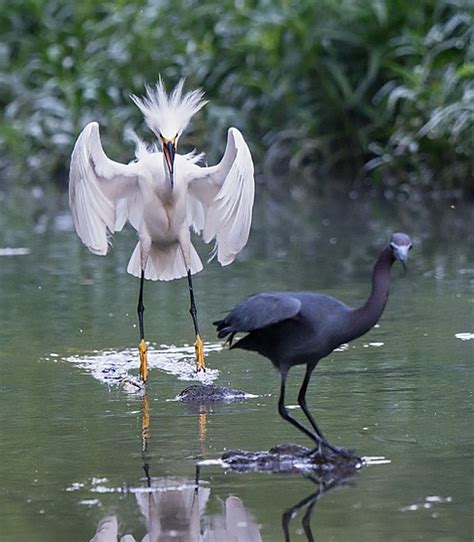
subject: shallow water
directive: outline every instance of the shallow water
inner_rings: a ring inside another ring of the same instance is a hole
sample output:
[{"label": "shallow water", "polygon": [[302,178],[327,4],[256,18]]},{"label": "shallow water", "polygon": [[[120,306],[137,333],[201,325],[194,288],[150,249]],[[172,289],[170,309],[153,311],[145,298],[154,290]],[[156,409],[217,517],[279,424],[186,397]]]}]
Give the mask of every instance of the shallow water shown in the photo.
[{"label": "shallow water", "polygon": [[[308,393],[308,404],[331,443],[377,459],[360,470],[348,483],[319,494],[310,521],[315,540],[332,541],[460,541],[472,539],[472,417],[473,293],[472,208],[441,202],[427,206],[353,201],[332,202],[295,197],[280,205],[261,192],[249,245],[236,263],[224,269],[213,261],[194,280],[203,337],[209,342],[207,361],[214,382],[254,394],[243,402],[192,408],[173,399],[195,376],[192,370],[192,332],[186,281],[145,284],[146,334],[152,345],[154,363],[146,396],[104,378],[97,368],[106,358],[136,377],[138,366],[136,312],[138,281],[125,273],[126,262],[135,242],[133,231],[116,236],[112,253],[105,258],[90,255],[71,231],[67,211],[61,211],[50,222],[39,219],[31,226],[7,215],[0,218],[0,432],[0,541],[90,540],[103,517],[116,515],[120,534],[130,533],[141,540],[147,529],[146,509],[180,494],[188,504],[193,500],[196,462],[218,458],[229,449],[261,450],[286,442],[310,444],[278,416],[276,410],[279,381],[269,362],[252,353],[223,350],[216,341],[211,322],[247,294],[264,289],[319,290],[356,305],[367,296],[371,265],[379,249],[395,229],[411,234],[415,242],[407,275],[395,266],[389,303],[377,329],[327,358],[316,369]],[[303,476],[232,473],[213,463],[200,468],[201,489],[193,525],[203,532],[231,525],[231,506],[239,505],[243,524],[266,541],[283,540],[282,519],[283,513],[319,488]],[[294,406],[303,371],[297,367],[289,374],[288,403]],[[289,522],[291,540],[307,540],[302,526],[303,510]],[[177,374],[170,369],[174,361],[184,364]],[[195,242],[204,260],[208,248]]]}]

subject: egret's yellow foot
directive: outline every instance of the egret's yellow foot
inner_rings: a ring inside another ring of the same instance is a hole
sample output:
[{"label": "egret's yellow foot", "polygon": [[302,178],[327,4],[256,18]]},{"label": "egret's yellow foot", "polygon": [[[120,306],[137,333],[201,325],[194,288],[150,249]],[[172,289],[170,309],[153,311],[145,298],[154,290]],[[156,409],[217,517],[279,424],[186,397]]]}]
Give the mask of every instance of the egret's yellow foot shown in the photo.
[{"label": "egret's yellow foot", "polygon": [[195,347],[196,361],[197,371],[205,371],[206,369],[205,364],[204,353],[204,349],[203,342],[199,335],[196,336]]},{"label": "egret's yellow foot", "polygon": [[143,338],[139,344],[140,367],[140,376],[143,382],[146,383],[148,376],[147,353],[147,347],[145,342]]}]

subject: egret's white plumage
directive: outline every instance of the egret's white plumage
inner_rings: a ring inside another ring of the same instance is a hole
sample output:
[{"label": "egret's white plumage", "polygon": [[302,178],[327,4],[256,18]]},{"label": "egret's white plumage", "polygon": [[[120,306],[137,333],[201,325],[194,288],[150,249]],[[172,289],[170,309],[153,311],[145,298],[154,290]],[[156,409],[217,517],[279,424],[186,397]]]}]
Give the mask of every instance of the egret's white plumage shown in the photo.
[{"label": "egret's white plumage", "polygon": [[[83,242],[93,254],[106,255],[109,245],[108,234],[120,231],[127,221],[138,231],[139,240],[128,265],[128,272],[139,277],[143,268],[147,279],[172,280],[186,275],[189,268],[192,274],[202,270],[202,264],[190,240],[190,227],[202,236],[206,244],[215,238],[215,251],[218,261],[223,265],[231,264],[248,240],[254,197],[254,180],[251,154],[241,133],[235,128],[229,128],[225,153],[220,163],[209,168],[197,165],[195,156],[176,154],[174,160],[173,184],[171,183],[162,151],[148,151],[141,141],[137,146],[137,160],[128,164],[122,164],[109,159],[104,152],[101,144],[98,124],[92,121],[82,131],[73,150],[70,171],[69,200],[76,231]],[[148,87],[145,98],[132,97],[144,114],[146,122],[161,141],[179,137],[191,118],[204,104],[202,91],[196,90],[183,95],[183,80],[168,96],[161,80],[154,89]]]},{"label": "egret's white plumage", "polygon": [[146,344],[144,338],[144,324],[143,279],[170,280],[188,276],[192,316],[196,334],[196,360],[198,369],[205,369],[203,343],[199,333],[191,276],[202,269],[202,263],[190,239],[190,228],[201,235],[206,243],[215,240],[213,255],[223,265],[231,264],[247,242],[250,229],[254,196],[253,162],[247,144],[237,128],[229,128],[225,153],[220,163],[209,168],[198,165],[201,155],[192,154],[180,155],[176,153],[177,142],[194,114],[204,106],[203,93],[200,89],[183,94],[183,79],[169,95],[160,79],[155,88],[147,87],[143,99],[132,95],[132,100],[141,109],[147,123],[158,139],[158,144],[150,149],[134,135],[136,160],[125,165],[109,159],[102,148],[98,124],[92,121],[81,132],[73,150],[70,169],[69,201],[76,231],[83,242],[93,254],[104,255],[108,252],[110,235],[122,229],[128,221],[138,233],[139,240],[128,263],[127,271],[140,278],[138,313],[140,332],[140,375],[145,382],[148,374]]},{"label": "egret's white plumage", "polygon": [[203,99],[204,94],[202,90],[198,89],[189,92],[183,95],[183,91],[184,79],[181,79],[173,91],[168,95],[160,77],[155,89],[146,85],[146,95],[143,97],[131,96],[132,99],[139,108],[143,114],[146,122],[149,127],[159,139],[160,134],[166,138],[170,139],[183,132],[187,126],[191,118],[208,102]]}]

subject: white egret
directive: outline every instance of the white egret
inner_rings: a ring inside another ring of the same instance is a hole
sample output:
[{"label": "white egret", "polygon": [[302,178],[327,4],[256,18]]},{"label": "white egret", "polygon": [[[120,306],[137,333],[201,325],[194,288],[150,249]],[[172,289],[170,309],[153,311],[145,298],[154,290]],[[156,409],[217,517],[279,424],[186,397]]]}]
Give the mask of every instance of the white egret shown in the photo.
[{"label": "white egret", "polygon": [[202,156],[194,153],[181,155],[176,152],[178,141],[190,120],[207,102],[203,100],[203,91],[199,89],[183,94],[183,78],[169,95],[160,77],[156,87],[146,87],[146,95],[141,98],[131,95],[132,99],[142,112],[148,126],[158,138],[159,145],[150,149],[136,137],[136,160],[126,164],[116,162],[108,158],[101,147],[98,122],[90,122],[79,135],[72,154],[69,183],[69,202],[77,235],[91,252],[100,255],[107,254],[110,244],[110,234],[121,230],[128,221],[138,233],[138,242],[128,264],[127,272],[140,278],[139,296],[137,308],[140,332],[139,353],[141,378],[145,383],[148,377],[147,350],[145,341],[143,292],[145,279],[167,281],[187,276],[190,296],[190,311],[194,325],[197,370],[205,370],[203,342],[200,336],[191,276],[201,270],[203,266],[190,238],[190,228],[201,235],[206,243],[215,240],[214,255],[223,267],[233,262],[248,240],[254,197],[254,169],[250,151],[240,131],[229,127],[225,152],[221,162],[214,166],[204,167],[197,165]]}]

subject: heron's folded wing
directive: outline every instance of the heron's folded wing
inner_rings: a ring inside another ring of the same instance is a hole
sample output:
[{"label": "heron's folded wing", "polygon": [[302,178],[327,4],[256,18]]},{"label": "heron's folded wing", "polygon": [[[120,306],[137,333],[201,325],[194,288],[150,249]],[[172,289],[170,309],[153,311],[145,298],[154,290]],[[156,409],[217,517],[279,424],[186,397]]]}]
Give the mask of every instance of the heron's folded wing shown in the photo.
[{"label": "heron's folded wing", "polygon": [[138,163],[123,164],[110,160],[104,152],[100,140],[99,127],[96,122],[91,122],[82,131],[76,143],[72,154],[69,179],[69,203],[73,217],[74,225],[78,235],[91,252],[102,255],[106,254],[108,249],[107,234],[121,230],[127,220],[136,228],[138,219],[137,212],[137,200],[140,196],[138,188],[138,179],[140,172],[140,167]]},{"label": "heron's folded wing", "polygon": [[237,255],[245,245],[248,239],[251,223],[255,189],[253,161],[248,147],[241,133],[235,128],[229,128],[226,149],[223,157],[220,163],[211,167],[200,167],[190,163],[188,172],[190,176],[188,217],[189,225],[201,233],[206,243],[216,239],[215,251],[218,260],[223,266],[232,263]]},{"label": "heron's folded wing", "polygon": [[277,323],[294,317],[299,313],[301,306],[301,301],[295,297],[288,293],[270,292],[264,292],[250,296],[236,306],[225,319],[221,321],[223,325],[218,326],[219,338],[221,338],[230,332],[249,332],[264,328]]}]

